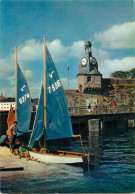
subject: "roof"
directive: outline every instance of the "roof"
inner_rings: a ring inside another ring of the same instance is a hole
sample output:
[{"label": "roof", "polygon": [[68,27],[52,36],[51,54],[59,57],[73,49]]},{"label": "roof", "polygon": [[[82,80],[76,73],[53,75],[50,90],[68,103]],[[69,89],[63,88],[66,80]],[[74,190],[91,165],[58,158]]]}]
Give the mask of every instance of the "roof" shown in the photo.
[{"label": "roof", "polygon": [[92,45],[90,41],[88,39],[85,43],[85,46],[90,46],[91,48]]},{"label": "roof", "polygon": [[101,74],[96,68],[92,70],[89,74],[93,74],[100,75],[98,74],[102,75]]},{"label": "roof", "polygon": [[8,97],[6,98],[0,99],[0,102],[15,102],[15,98],[10,97],[12,98]]},{"label": "roof", "polygon": [[[15,98],[13,97],[2,97],[4,98],[0,99],[0,102],[15,102]],[[38,102],[39,99],[37,98],[33,98],[32,97],[31,102]]]}]

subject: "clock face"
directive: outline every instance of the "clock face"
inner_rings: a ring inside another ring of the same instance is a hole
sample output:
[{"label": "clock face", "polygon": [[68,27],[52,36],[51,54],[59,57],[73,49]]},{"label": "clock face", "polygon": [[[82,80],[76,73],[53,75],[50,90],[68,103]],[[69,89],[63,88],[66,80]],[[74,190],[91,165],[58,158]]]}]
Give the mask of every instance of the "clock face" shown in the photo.
[{"label": "clock face", "polygon": [[87,59],[85,57],[81,59],[81,65],[84,66],[86,65],[87,61]]},{"label": "clock face", "polygon": [[91,57],[90,60],[93,66],[94,65],[96,64],[96,60],[95,57]]}]

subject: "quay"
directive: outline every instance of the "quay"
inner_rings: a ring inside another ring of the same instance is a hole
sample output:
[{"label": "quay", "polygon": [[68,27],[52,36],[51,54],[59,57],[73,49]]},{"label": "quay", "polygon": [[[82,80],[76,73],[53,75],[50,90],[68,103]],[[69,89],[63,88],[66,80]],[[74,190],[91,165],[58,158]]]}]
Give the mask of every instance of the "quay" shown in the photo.
[{"label": "quay", "polygon": [[107,127],[108,125],[112,125],[117,128],[125,128],[130,127],[134,128],[135,126],[135,107],[123,106],[118,106],[114,109],[113,109],[109,107],[100,106],[99,108],[97,105],[96,109],[93,107],[91,107],[91,113],[87,107],[71,107],[70,110],[69,108],[72,121],[72,125],[74,125],[79,124],[77,125],[83,124],[84,127],[86,124],[86,128],[88,128],[88,126],[89,120],[93,120],[94,119],[99,120],[103,127]]},{"label": "quay", "polygon": [[[135,106],[129,107],[131,106],[126,105],[126,106],[119,105],[121,106],[116,106],[116,109],[114,110],[108,106],[97,106],[95,110],[93,105],[92,107],[91,105],[91,111],[89,111],[88,107],[69,107],[73,129],[77,132],[76,129],[79,129],[80,127],[87,130],[89,129],[88,122],[89,124],[89,120],[96,119],[100,120],[101,126],[105,128],[106,128],[111,125],[119,129],[122,128],[132,127],[133,129],[135,126]],[[6,131],[8,127],[7,125],[8,111],[1,111],[0,114],[0,121],[1,119],[0,126],[0,136],[2,135],[4,131]],[[31,116],[30,129],[32,129],[36,112],[35,111],[31,113]],[[81,131],[82,133],[84,132],[82,131]]]},{"label": "quay", "polygon": [[20,159],[15,155],[14,155],[10,152],[9,148],[8,148],[5,146],[0,146],[0,171],[16,171],[29,170],[35,168],[36,165],[36,169],[39,165],[40,167],[40,163],[34,161],[28,160],[30,161],[26,161],[26,158],[22,158]]}]

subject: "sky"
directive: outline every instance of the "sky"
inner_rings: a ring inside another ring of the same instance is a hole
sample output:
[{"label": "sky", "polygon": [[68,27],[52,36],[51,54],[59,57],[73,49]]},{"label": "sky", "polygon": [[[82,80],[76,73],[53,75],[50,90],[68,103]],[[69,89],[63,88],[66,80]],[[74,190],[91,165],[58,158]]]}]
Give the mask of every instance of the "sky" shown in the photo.
[{"label": "sky", "polygon": [[79,72],[79,65],[81,58],[85,55],[84,44],[86,40],[90,40],[92,44],[92,54],[97,59],[99,67],[99,71],[103,74],[103,78],[109,78],[111,73],[117,70],[129,70],[135,67],[135,0],[20,0],[0,0],[0,92],[5,96],[15,97],[15,91],[14,87],[15,83],[15,48],[17,45],[17,60],[28,83],[32,98],[39,97],[41,85],[43,81],[43,35],[45,35],[47,44],[59,74],[60,78],[65,89],[68,89],[68,78],[69,80],[69,89],[78,89],[78,84],[77,75]]}]

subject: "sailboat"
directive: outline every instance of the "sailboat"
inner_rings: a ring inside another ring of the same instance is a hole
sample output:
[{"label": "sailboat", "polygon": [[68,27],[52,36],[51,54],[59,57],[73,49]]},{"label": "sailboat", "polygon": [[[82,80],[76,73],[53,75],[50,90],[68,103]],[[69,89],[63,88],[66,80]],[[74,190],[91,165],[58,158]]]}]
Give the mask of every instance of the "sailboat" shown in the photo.
[{"label": "sailboat", "polygon": [[55,151],[51,151],[46,148],[46,140],[50,140],[64,138],[74,137],[71,122],[69,111],[67,104],[66,98],[62,84],[51,56],[48,49],[45,45],[45,35],[44,38],[44,86],[42,85],[40,97],[37,112],[35,118],[33,130],[31,134],[30,140],[28,146],[32,148],[34,147],[35,142],[40,141],[41,137],[45,136],[44,137],[44,148],[43,148],[39,151],[35,150],[37,149],[31,149],[33,150],[28,152],[31,157],[37,158],[39,161],[47,163],[64,164],[74,164],[83,163],[89,159],[89,155],[84,153],[80,153],[64,151],[57,150]]},{"label": "sailboat", "polygon": [[29,130],[30,123],[31,117],[31,97],[28,85],[26,80],[17,62],[17,48],[16,46],[15,53],[15,119],[17,122],[17,127],[20,132],[17,132],[17,136],[19,136],[23,134],[23,133],[27,133]]}]

